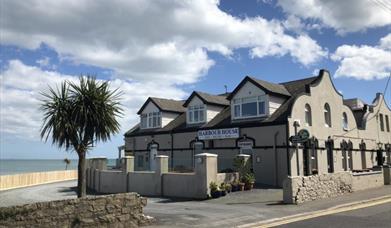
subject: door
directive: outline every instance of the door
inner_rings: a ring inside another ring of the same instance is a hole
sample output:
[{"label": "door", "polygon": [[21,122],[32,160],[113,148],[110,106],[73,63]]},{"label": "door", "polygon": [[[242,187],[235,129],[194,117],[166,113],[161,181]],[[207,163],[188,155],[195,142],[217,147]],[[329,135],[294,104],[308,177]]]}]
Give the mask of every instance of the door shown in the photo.
[{"label": "door", "polygon": [[158,147],[157,144],[152,144],[150,147],[150,160],[149,158],[150,169],[151,171],[155,171],[156,169],[156,157],[158,154],[158,150],[157,152]]},{"label": "door", "polygon": [[254,158],[253,144],[255,144],[251,141],[249,140],[247,141],[242,141],[238,142],[238,145],[240,149],[240,154],[245,154],[250,155],[249,161],[248,161],[250,165],[250,171],[254,173],[254,161],[253,156]]},{"label": "door", "polygon": [[333,148],[333,141],[328,141],[326,147],[327,145],[327,157],[328,171],[329,173],[333,173],[334,171],[334,165]]}]

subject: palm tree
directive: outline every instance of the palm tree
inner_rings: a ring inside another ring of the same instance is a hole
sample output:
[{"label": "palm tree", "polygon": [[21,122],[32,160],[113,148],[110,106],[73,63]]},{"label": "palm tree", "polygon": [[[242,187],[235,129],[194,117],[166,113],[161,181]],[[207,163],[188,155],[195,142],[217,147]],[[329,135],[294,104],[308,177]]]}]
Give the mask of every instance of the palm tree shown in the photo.
[{"label": "palm tree", "polygon": [[66,171],[68,166],[71,162],[71,160],[67,158],[66,158],[63,160],[66,165],[65,169]]},{"label": "palm tree", "polygon": [[80,77],[79,84],[67,81],[61,83],[60,87],[55,90],[49,86],[49,92],[41,94],[46,98],[42,101],[41,110],[44,112],[43,123],[41,131],[41,136],[46,142],[51,135],[51,142],[61,148],[65,148],[67,151],[72,150],[78,154],[78,198],[86,196],[86,161],[85,163],[86,154],[93,146],[96,142],[100,141],[104,142],[110,139],[111,135],[119,132],[120,126],[117,118],[122,114],[122,110],[119,100],[121,93],[116,90],[110,90],[108,82],[102,82],[98,81],[93,77]]}]

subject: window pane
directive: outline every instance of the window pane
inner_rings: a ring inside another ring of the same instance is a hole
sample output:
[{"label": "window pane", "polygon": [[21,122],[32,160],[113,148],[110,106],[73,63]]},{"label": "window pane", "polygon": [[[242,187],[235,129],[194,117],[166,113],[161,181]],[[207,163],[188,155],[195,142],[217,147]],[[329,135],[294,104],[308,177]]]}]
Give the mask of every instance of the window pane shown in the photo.
[{"label": "window pane", "polygon": [[256,116],[257,114],[257,102],[251,102],[253,103],[248,103],[242,104],[242,115],[243,117],[248,116]]},{"label": "window pane", "polygon": [[193,111],[189,111],[189,122],[193,122]]},{"label": "window pane", "polygon": [[199,118],[200,122],[203,122],[204,120],[204,110],[200,110],[199,113]]},{"label": "window pane", "polygon": [[240,115],[240,105],[235,105],[234,108],[234,115],[235,117],[239,117]]},{"label": "window pane", "polygon": [[265,103],[263,100],[262,102],[258,102],[259,106],[259,114],[262,115],[266,114]]},{"label": "window pane", "polygon": [[383,114],[380,114],[380,130],[383,131],[384,131],[384,125]]},{"label": "window pane", "polygon": [[198,122],[199,120],[199,118],[198,113],[199,115],[198,111],[194,111],[194,122]]},{"label": "window pane", "polygon": [[247,98],[242,98],[242,103],[249,103],[256,102],[257,101],[257,97],[245,97]]}]

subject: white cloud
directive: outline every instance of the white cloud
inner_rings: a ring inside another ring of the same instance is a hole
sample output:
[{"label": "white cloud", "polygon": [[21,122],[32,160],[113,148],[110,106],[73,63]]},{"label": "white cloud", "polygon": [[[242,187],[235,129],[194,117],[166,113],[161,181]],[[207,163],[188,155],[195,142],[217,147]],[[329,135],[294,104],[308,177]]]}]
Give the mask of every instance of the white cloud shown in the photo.
[{"label": "white cloud", "polygon": [[359,46],[353,45],[343,45],[337,48],[335,52],[332,54],[331,59],[340,63],[334,77],[353,77],[358,79],[362,79],[369,80],[379,78],[383,78],[388,76],[391,69],[391,46],[389,45],[391,40],[391,34],[389,34],[381,39],[378,46],[371,46],[363,45]]},{"label": "white cloud", "polygon": [[[11,135],[26,139],[35,140],[39,140],[39,132],[42,122],[42,114],[39,109],[41,97],[40,91],[47,91],[49,85],[54,87],[64,80],[75,81],[79,80],[77,76],[66,75],[51,71],[44,71],[37,67],[26,65],[18,60],[11,60],[6,68],[0,76],[1,85],[0,88],[0,102],[1,106],[0,115],[0,133],[6,135]],[[110,81],[112,88],[120,88],[123,94],[121,103],[124,105],[124,117],[120,120],[123,132],[127,130],[138,121],[136,113],[139,108],[148,96],[156,96],[181,99],[186,95],[183,91],[171,86],[165,87],[164,93],[161,92],[161,87],[159,83],[137,82],[129,82],[125,80],[115,79]]]},{"label": "white cloud", "polygon": [[46,67],[49,66],[50,62],[50,61],[49,57],[45,57],[43,58],[36,61],[36,62],[42,69],[42,67]]},{"label": "white cloud", "polygon": [[[325,51],[313,40],[307,36],[294,36],[286,34],[282,22],[274,20],[269,21],[261,17],[237,18],[218,9],[219,1],[215,0],[195,1],[181,1],[171,0],[163,1],[141,0],[121,1],[117,0],[109,1],[76,1],[60,0],[56,1],[46,0],[38,1],[29,0],[25,1],[6,1],[2,3],[2,24],[1,31],[3,44],[11,44],[31,49],[36,48],[43,42],[54,48],[59,53],[61,58],[69,59],[77,63],[97,66],[113,70],[117,75],[139,81],[162,80],[168,84],[178,84],[193,83],[205,74],[214,63],[208,56],[208,51],[214,51],[230,57],[237,48],[249,48],[253,57],[291,55],[295,61],[305,65],[311,64],[325,56]],[[306,55],[293,47],[292,42],[305,49],[312,55]],[[272,51],[266,48],[268,46],[274,47]]]},{"label": "white cloud", "polygon": [[386,26],[391,24],[391,5],[389,2],[382,0],[342,0],[302,0],[298,1],[294,0],[278,0],[278,5],[289,15],[293,15],[305,19],[311,20],[315,23],[319,22],[324,26],[334,28],[340,35],[348,32],[355,32],[378,27]]}]

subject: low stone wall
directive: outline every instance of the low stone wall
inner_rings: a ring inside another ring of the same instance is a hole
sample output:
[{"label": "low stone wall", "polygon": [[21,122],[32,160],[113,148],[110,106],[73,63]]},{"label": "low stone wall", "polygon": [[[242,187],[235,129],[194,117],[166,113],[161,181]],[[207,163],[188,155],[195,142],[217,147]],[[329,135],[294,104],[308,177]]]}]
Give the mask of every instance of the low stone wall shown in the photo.
[{"label": "low stone wall", "polygon": [[353,191],[357,191],[362,190],[373,188],[380,187],[384,185],[384,179],[383,172],[381,171],[373,171],[369,172],[353,174],[353,178],[352,187]]},{"label": "low stone wall", "polygon": [[10,175],[6,175],[0,176],[0,191],[5,190],[17,188],[30,186],[48,183],[77,179],[78,173],[77,175],[77,170],[65,170],[61,171],[38,172]]},{"label": "low stone wall", "polygon": [[147,200],[135,193],[120,194],[92,197],[57,201],[45,202],[23,205],[24,206],[0,207],[0,227],[134,227],[151,222],[150,218],[143,215],[143,207],[146,206]]},{"label": "low stone wall", "polygon": [[333,197],[349,193],[353,191],[352,185],[353,181],[352,174],[349,172],[337,172],[339,173],[326,174],[310,176],[301,176],[289,177],[285,180],[283,184],[284,192],[283,191],[284,202],[287,203],[296,204],[319,199]]},{"label": "low stone wall", "polygon": [[363,173],[341,172],[309,176],[300,176],[288,177],[283,184],[283,192],[284,202],[296,204],[319,199],[333,197],[356,191],[380,187],[384,185],[386,176],[381,168],[379,171],[372,171]]}]

